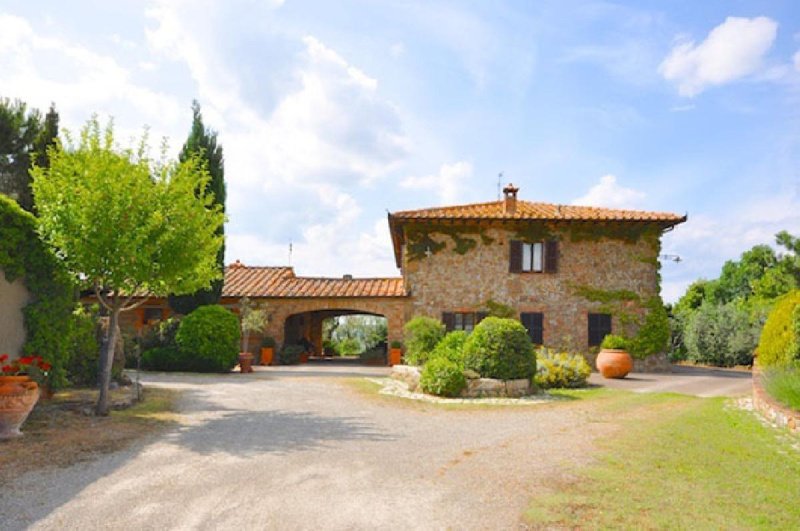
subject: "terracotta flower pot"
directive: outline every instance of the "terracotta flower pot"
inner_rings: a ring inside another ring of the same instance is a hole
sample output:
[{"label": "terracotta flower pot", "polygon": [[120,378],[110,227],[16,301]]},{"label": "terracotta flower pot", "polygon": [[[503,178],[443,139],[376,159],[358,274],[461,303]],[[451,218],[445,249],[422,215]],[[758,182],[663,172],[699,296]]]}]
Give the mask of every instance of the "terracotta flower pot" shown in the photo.
[{"label": "terracotta flower pot", "polygon": [[238,360],[239,358],[240,369],[241,373],[249,373],[253,372],[252,365],[253,355],[248,352],[243,352],[239,354]]},{"label": "terracotta flower pot", "polygon": [[308,363],[309,358],[309,354],[308,352],[304,352],[300,354],[300,363],[303,364]]},{"label": "terracotta flower pot", "polygon": [[389,353],[389,366],[400,365],[402,358],[402,348],[390,348]]},{"label": "terracotta flower pot", "polygon": [[27,418],[39,398],[39,386],[27,376],[0,376],[0,440],[22,436],[19,428]]},{"label": "terracotta flower pot", "polygon": [[596,359],[596,367],[603,377],[608,378],[623,378],[633,369],[633,362],[631,356],[627,351],[618,349],[602,349],[599,353]]},{"label": "terracotta flower pot", "polygon": [[274,347],[261,347],[261,365],[272,365],[273,360],[274,356]]}]

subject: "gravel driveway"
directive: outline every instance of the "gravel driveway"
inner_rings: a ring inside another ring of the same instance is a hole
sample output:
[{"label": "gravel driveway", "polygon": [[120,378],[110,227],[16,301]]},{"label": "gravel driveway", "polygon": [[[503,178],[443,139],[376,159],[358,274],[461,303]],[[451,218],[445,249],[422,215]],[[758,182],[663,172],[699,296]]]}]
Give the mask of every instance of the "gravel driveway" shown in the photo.
[{"label": "gravel driveway", "polygon": [[233,374],[221,376],[147,375],[146,383],[182,389],[180,424],[160,435],[123,451],[68,468],[30,474],[0,489],[0,521],[3,529],[143,529],[188,528],[295,529],[411,528],[416,529],[515,528],[532,494],[566,477],[569,466],[590,460],[593,439],[616,428],[616,424],[598,419],[592,401],[570,401],[521,407],[445,409],[429,404],[365,396],[348,385],[343,376],[384,374],[386,369],[328,369],[320,370],[270,370],[250,375]]}]

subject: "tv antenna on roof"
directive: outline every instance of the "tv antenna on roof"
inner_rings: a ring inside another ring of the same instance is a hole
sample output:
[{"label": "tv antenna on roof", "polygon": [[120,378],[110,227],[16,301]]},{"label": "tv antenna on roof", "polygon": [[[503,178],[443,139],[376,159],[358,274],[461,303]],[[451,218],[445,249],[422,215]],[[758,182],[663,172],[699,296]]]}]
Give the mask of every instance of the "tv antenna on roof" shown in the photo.
[{"label": "tv antenna on roof", "polygon": [[292,242],[290,239],[288,250],[288,260],[289,264],[288,264],[291,268],[292,262],[292,257],[293,247]]},{"label": "tv antenna on roof", "polygon": [[501,198],[502,184],[503,175],[503,172],[502,171],[498,173],[497,190],[497,198],[498,202]]}]

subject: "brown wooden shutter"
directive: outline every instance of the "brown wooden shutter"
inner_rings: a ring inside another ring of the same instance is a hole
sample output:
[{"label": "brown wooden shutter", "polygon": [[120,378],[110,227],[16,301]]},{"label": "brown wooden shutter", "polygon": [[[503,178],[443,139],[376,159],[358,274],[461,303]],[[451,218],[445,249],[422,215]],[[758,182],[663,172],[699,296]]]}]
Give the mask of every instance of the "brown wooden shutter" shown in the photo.
[{"label": "brown wooden shutter", "polygon": [[510,240],[509,245],[510,250],[509,257],[510,258],[509,265],[509,272],[514,273],[520,273],[522,269],[522,242],[518,240]]},{"label": "brown wooden shutter", "polygon": [[442,321],[445,326],[447,332],[453,331],[455,327],[455,318],[454,313],[450,312],[442,312]]},{"label": "brown wooden shutter", "polygon": [[548,240],[545,245],[545,273],[556,273],[558,269],[558,256],[559,248],[557,240]]}]

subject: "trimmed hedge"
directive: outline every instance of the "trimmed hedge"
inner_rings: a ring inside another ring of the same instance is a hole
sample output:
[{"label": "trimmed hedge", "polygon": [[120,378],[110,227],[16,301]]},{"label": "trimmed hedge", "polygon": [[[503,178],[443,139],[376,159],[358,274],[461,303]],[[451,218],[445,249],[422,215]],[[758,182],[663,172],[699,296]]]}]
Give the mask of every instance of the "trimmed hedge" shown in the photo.
[{"label": "trimmed hedge", "polygon": [[441,358],[434,358],[428,361],[422,370],[420,378],[420,386],[423,391],[430,394],[447,397],[458,397],[466,385],[466,379],[462,371],[458,364],[443,357]]},{"label": "trimmed hedge", "polygon": [[240,330],[238,317],[230,311],[219,305],[208,305],[199,307],[182,320],[175,336],[175,340],[182,358],[186,361],[188,370],[192,370],[200,372],[228,372],[236,365],[238,357],[240,340]]},{"label": "trimmed hedge", "polygon": [[758,363],[763,366],[787,365],[800,358],[800,290],[795,290],[779,298],[769,315],[761,333],[758,345]]},{"label": "trimmed hedge", "polygon": [[451,331],[445,335],[432,351],[429,358],[429,362],[434,359],[446,359],[455,363],[463,369],[464,363],[464,346],[469,336],[468,332],[462,331]]},{"label": "trimmed hedge", "polygon": [[299,364],[301,355],[306,349],[301,345],[288,345],[283,347],[278,356],[279,363],[282,365],[294,365]]},{"label": "trimmed hedge", "polygon": [[531,341],[526,329],[520,322],[514,319],[487,317],[478,324],[468,338],[464,346],[464,368],[478,373],[481,377],[506,380],[517,379],[529,379],[536,373],[536,359]]},{"label": "trimmed hedge", "polygon": [[143,369],[161,371],[177,371],[192,370],[189,362],[176,347],[154,347],[143,352],[141,356],[141,364]]},{"label": "trimmed hedge", "polygon": [[585,386],[592,369],[581,354],[573,354],[566,352],[558,352],[545,348],[537,349],[537,370],[534,380],[537,386],[544,389],[553,388],[575,388]]},{"label": "trimmed hedge", "polygon": [[444,336],[446,330],[444,324],[437,320],[426,316],[417,316],[404,325],[404,340],[406,348],[405,357],[406,364],[415,365],[424,365],[428,359],[431,353]]}]

